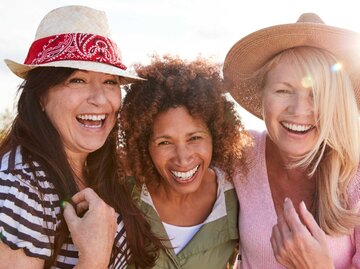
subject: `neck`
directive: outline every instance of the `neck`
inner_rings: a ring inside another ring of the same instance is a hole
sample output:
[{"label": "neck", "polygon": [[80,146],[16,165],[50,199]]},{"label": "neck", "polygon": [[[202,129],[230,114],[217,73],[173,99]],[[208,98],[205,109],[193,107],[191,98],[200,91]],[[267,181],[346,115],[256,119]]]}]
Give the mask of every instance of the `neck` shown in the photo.
[{"label": "neck", "polygon": [[270,138],[266,138],[266,154],[267,166],[276,173],[277,173],[279,177],[284,178],[284,177],[288,180],[295,180],[308,178],[307,172],[306,168],[300,167],[296,165],[296,159],[285,154],[280,151],[278,147],[274,144]]},{"label": "neck", "polygon": [[313,212],[314,197],[316,188],[316,183],[314,178],[309,178],[307,171],[301,167],[293,167],[295,161],[289,162],[289,158],[283,158],[280,153],[279,149],[274,145],[270,139],[267,139],[266,144],[266,165],[269,184],[275,210],[278,216],[283,212],[283,203],[285,198],[287,197],[291,199],[296,209],[297,209],[301,201],[304,201],[308,209]]},{"label": "neck", "polygon": [[77,187],[81,190],[85,188],[86,186],[85,171],[86,159],[87,155],[80,154],[76,155],[72,154],[71,156],[68,156],[68,161],[73,172],[73,173]]}]

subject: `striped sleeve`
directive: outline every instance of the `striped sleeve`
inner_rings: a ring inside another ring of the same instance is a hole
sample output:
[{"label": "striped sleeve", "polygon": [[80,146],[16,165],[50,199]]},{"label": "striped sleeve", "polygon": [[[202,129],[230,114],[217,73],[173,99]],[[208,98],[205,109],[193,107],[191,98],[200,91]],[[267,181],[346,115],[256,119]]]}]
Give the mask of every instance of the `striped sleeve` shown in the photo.
[{"label": "striped sleeve", "polygon": [[23,249],[26,255],[43,259],[47,259],[51,254],[51,249],[53,249],[54,233],[56,220],[52,215],[48,202],[44,200],[37,187],[32,184],[28,174],[25,169],[14,168],[14,160],[9,155],[2,157],[0,173],[0,240],[12,249]]}]

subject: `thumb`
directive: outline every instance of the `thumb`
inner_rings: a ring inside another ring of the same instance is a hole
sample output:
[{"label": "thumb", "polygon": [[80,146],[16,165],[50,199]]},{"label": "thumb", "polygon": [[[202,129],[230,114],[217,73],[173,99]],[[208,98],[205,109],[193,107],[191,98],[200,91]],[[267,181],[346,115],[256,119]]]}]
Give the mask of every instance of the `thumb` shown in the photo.
[{"label": "thumb", "polygon": [[303,222],[313,236],[317,241],[321,243],[324,242],[325,238],[325,236],[323,230],[321,229],[311,213],[307,210],[305,203],[302,201],[300,204],[300,214],[303,221]]},{"label": "thumb", "polygon": [[78,217],[74,208],[70,203],[65,201],[66,202],[63,202],[64,211],[63,212],[64,218],[71,233],[72,228],[76,223],[78,219]]}]

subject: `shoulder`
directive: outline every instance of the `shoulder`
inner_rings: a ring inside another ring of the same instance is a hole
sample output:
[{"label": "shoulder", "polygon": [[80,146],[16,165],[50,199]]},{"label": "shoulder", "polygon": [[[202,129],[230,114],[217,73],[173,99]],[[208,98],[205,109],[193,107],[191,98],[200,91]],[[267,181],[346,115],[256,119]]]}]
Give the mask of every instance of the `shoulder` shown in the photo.
[{"label": "shoulder", "polygon": [[249,130],[249,134],[250,134],[253,140],[253,148],[256,149],[265,145],[266,138],[267,134],[267,132],[266,130],[262,131],[254,130]]},{"label": "shoulder", "polygon": [[239,186],[247,183],[247,179],[248,179],[260,172],[259,170],[264,166],[266,143],[267,131],[250,130],[249,132],[253,141],[251,145],[247,148],[245,153],[246,163],[247,169],[245,174],[240,164],[236,169],[233,177],[233,181],[237,190],[240,188]]},{"label": "shoulder", "polygon": [[215,203],[219,204],[223,203],[226,207],[228,211],[232,211],[234,208],[237,212],[238,202],[235,189],[233,183],[225,179],[225,174],[221,169],[214,167],[213,168],[217,177],[218,188],[217,195],[217,202]]},{"label": "shoulder", "polygon": [[249,132],[249,133],[253,138],[257,140],[258,139],[263,136],[266,132],[267,131],[260,131],[252,129],[251,129],[247,131]]},{"label": "shoulder", "polygon": [[4,155],[0,156],[0,172],[13,171],[13,170],[21,168],[24,164],[23,163],[23,157],[21,151],[21,147],[19,146],[14,149],[5,153]]},{"label": "shoulder", "polygon": [[215,173],[218,186],[218,190],[222,192],[226,192],[234,189],[234,187],[233,183],[228,180],[226,180],[226,176],[224,171],[219,168],[215,167],[212,167]]},{"label": "shoulder", "polygon": [[50,183],[38,164],[33,163],[33,169],[24,161],[21,152],[21,147],[16,148],[0,157],[0,230],[2,234],[2,241],[13,249],[23,249],[27,255],[40,258],[45,258],[50,256],[53,242],[50,241],[53,235],[61,213],[59,200],[54,188]]},{"label": "shoulder", "polygon": [[16,189],[20,194],[25,193],[29,196],[34,196],[31,194],[36,194],[40,193],[45,194],[49,193],[50,188],[55,194],[55,189],[53,184],[50,181],[43,169],[41,165],[35,161],[26,161],[22,153],[21,147],[19,146],[13,150],[6,153],[0,157],[0,186],[2,190],[7,189]]},{"label": "shoulder", "polygon": [[3,179],[8,175],[12,175],[15,180],[15,178],[19,179],[31,181],[34,177],[44,177],[46,176],[41,165],[34,160],[30,160],[31,157],[25,158],[22,152],[22,148],[19,146],[1,156],[0,157],[0,178]]}]

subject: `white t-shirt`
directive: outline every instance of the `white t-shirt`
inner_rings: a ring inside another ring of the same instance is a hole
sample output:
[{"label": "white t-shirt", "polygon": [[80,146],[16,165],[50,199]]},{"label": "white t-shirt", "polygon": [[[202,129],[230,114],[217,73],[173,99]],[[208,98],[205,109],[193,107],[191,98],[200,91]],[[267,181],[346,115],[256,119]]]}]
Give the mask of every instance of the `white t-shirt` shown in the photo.
[{"label": "white t-shirt", "polygon": [[162,222],[165,229],[167,233],[173,247],[174,247],[174,251],[176,255],[184,248],[193,237],[199,230],[203,224],[203,223],[193,226],[187,226],[187,227],[171,225],[164,222]]}]

